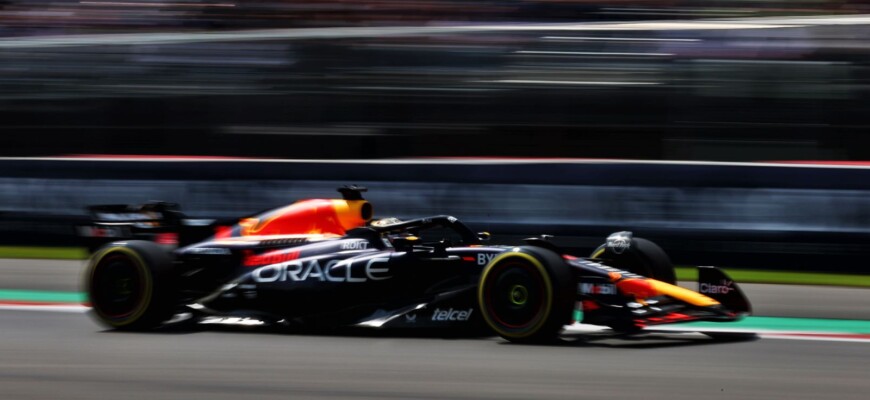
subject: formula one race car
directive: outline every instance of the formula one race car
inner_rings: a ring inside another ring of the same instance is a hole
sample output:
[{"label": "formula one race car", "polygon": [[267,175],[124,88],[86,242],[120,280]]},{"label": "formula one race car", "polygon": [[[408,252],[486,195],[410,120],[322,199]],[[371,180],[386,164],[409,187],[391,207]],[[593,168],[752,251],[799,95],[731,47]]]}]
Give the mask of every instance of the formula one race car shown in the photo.
[{"label": "formula one race car", "polygon": [[147,330],[184,320],[202,323],[225,321],[300,327],[447,328],[458,331],[495,333],[513,342],[535,342],[551,340],[571,321],[606,326],[620,332],[632,333],[654,325],[691,321],[733,321],[750,312],[750,306],[737,284],[713,266],[699,268],[700,293],[675,286],[673,268],[664,252],[650,241],[634,237],[628,232],[615,233],[588,259],[566,254],[544,237],[526,239],[525,246],[488,245],[489,233],[476,233],[452,216],[436,216],[403,221],[393,218],[372,221],[373,208],[361,195],[365,188],[344,187],[342,199],[305,200],[249,218],[220,230],[207,240],[172,250],[153,241],[135,240],[113,242],[93,253],[86,275],[87,292],[97,320],[112,328],[124,330]]}]

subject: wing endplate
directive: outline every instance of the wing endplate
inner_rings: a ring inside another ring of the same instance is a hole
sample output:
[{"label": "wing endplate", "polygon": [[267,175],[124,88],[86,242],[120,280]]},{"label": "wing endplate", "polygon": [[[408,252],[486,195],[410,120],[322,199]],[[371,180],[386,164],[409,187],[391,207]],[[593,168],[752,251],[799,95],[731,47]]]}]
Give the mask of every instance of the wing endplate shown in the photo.
[{"label": "wing endplate", "polygon": [[698,267],[698,289],[699,293],[712,298],[719,302],[728,310],[736,313],[751,314],[751,306],[746,296],[734,280],[729,277],[726,273],[715,267],[709,266]]}]

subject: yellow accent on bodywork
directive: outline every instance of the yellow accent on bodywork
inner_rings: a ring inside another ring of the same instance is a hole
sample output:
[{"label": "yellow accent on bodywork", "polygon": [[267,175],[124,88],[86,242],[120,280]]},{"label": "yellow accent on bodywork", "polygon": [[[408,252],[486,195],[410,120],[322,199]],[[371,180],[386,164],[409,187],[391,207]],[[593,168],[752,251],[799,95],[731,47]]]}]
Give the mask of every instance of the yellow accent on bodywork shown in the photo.
[{"label": "yellow accent on bodywork", "polygon": [[607,249],[603,247],[599,249],[595,251],[594,251],[590,258],[600,258],[601,254],[602,256],[606,250]]},{"label": "yellow accent on bodywork", "polygon": [[365,225],[368,220],[363,218],[362,211],[363,208],[368,202],[364,200],[332,200],[335,213],[340,223],[344,229],[349,230],[358,227],[366,226]]},{"label": "yellow accent on bodywork", "polygon": [[666,295],[699,307],[706,307],[718,305],[721,303],[709,297],[691,290],[652,279],[647,279],[647,281],[655,291],[662,295]]},{"label": "yellow accent on bodywork", "polygon": [[248,236],[252,235],[256,227],[260,224],[260,220],[256,218],[247,218],[239,220],[240,230],[240,236]]}]

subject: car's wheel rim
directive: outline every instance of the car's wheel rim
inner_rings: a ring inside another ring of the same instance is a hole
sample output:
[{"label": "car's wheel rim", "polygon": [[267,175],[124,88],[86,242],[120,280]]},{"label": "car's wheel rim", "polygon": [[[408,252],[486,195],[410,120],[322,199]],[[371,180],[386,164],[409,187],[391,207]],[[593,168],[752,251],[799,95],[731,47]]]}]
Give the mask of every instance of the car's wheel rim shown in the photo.
[{"label": "car's wheel rim", "polygon": [[520,260],[507,260],[500,264],[492,267],[498,270],[491,271],[493,278],[485,287],[485,297],[489,313],[494,321],[506,328],[514,330],[520,330],[537,324],[545,307],[546,301],[545,284],[537,270],[532,266]]},{"label": "car's wheel rim", "polygon": [[509,298],[512,304],[519,306],[524,305],[528,300],[528,290],[525,286],[517,284],[511,288]]},{"label": "car's wheel rim", "polygon": [[113,320],[123,320],[133,315],[141,309],[144,299],[146,280],[141,267],[136,261],[124,254],[110,254],[100,260],[94,271],[92,291],[92,306],[102,315]]}]

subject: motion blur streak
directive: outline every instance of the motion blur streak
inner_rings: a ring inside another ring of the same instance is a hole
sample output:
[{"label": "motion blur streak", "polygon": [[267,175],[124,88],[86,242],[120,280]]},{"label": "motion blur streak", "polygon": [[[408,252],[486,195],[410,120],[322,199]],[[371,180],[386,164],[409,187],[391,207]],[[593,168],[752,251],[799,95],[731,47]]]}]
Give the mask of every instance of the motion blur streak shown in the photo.
[{"label": "motion blur streak", "polygon": [[78,4],[101,6],[118,6],[141,7],[235,7],[235,4],[224,3],[206,4],[184,3],[170,3],[162,2],[156,3],[134,2],[112,2],[90,1],[82,1]]},{"label": "motion blur streak", "polygon": [[[32,3],[11,1],[1,7],[0,57],[0,132],[12,142],[0,149],[0,156],[52,155],[77,153],[248,156],[280,158],[369,158],[434,156],[496,156],[722,160],[857,160],[870,158],[867,136],[870,67],[862,61],[870,54],[870,17],[851,5],[833,9],[821,1],[802,9],[762,7],[748,12],[736,2],[716,2],[722,8],[688,7],[680,1],[639,8],[620,4],[576,2],[356,2],[316,1],[299,4],[271,3],[270,13],[250,2],[142,2],[160,7],[127,7],[138,2],[52,3],[39,11]],[[650,8],[674,12],[663,21],[641,17]],[[694,19],[682,14],[701,12],[722,18]],[[808,11],[840,15],[813,16]]]}]

